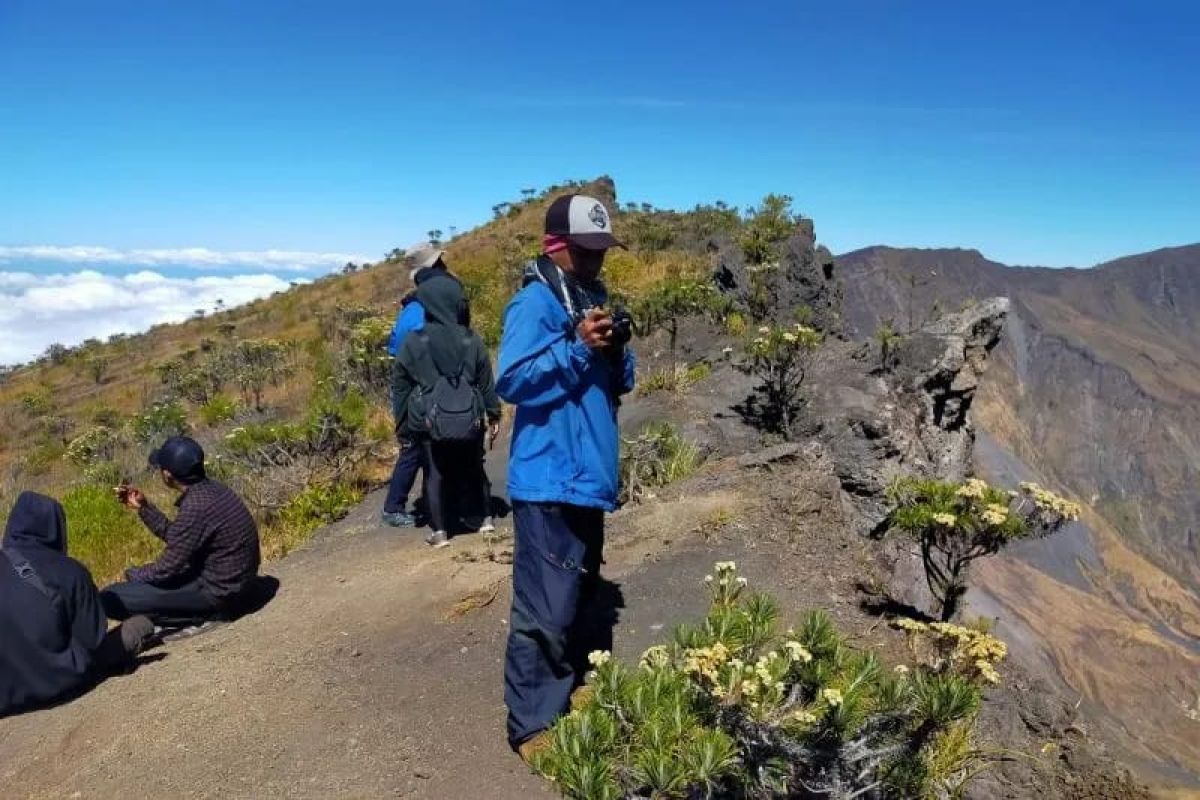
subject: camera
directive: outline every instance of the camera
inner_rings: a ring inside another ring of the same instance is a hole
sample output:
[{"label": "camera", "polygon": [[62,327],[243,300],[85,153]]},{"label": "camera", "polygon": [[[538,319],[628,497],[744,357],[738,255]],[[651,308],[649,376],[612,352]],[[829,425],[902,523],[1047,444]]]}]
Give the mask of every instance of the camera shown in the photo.
[{"label": "camera", "polygon": [[631,340],[633,333],[633,320],[628,310],[621,306],[615,306],[611,316],[611,343],[619,347],[623,346]]}]

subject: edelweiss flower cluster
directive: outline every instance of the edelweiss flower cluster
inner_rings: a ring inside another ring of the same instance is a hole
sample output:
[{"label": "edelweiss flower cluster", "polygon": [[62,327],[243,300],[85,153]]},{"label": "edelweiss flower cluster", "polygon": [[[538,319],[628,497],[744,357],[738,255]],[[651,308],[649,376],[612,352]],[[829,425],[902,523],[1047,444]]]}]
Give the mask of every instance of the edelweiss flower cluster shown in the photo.
[{"label": "edelweiss flower cluster", "polygon": [[670,663],[670,654],[668,648],[664,645],[658,645],[648,648],[642,655],[640,661],[640,666],[647,670],[665,667]]},{"label": "edelweiss flower cluster", "polygon": [[998,504],[989,504],[980,515],[983,522],[988,525],[997,526],[1003,525],[1008,520],[1009,512],[1008,507]]},{"label": "edelweiss flower cluster", "polygon": [[947,527],[951,527],[955,525],[957,521],[957,517],[953,514],[947,513],[937,513],[932,516],[933,521],[936,523]]},{"label": "edelweiss flower cluster", "polygon": [[995,666],[1007,656],[1007,646],[1002,640],[981,631],[950,623],[923,623],[909,619],[895,621],[895,626],[906,631],[915,638],[922,637],[932,645],[935,651],[929,665],[937,671],[948,668],[992,684],[1000,683],[1000,675]]},{"label": "edelweiss flower cluster", "polygon": [[970,499],[983,499],[989,487],[987,483],[977,478],[971,478],[964,482],[956,491],[957,496]]},{"label": "edelweiss flower cluster", "polygon": [[1046,489],[1035,483],[1024,482],[1020,484],[1021,490],[1032,499],[1039,511],[1048,512],[1069,521],[1078,520],[1082,509],[1078,504],[1064,498]]},{"label": "edelweiss flower cluster", "polygon": [[588,662],[594,667],[600,667],[607,663],[611,660],[611,653],[608,651],[597,650],[589,653],[588,658]]}]

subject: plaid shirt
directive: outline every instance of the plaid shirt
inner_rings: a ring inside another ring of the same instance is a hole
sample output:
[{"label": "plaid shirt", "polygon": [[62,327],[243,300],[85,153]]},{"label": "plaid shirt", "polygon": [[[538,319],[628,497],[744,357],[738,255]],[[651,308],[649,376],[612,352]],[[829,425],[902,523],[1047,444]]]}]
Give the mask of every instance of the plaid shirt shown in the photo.
[{"label": "plaid shirt", "polygon": [[176,501],[179,512],[173,523],[148,500],[139,510],[139,517],[151,532],[166,543],[166,547],[155,562],[127,570],[127,580],[159,585],[176,583],[198,577],[204,590],[217,600],[241,592],[257,573],[260,563],[259,538],[256,523],[241,499],[227,487],[213,480],[205,480],[188,487]]}]

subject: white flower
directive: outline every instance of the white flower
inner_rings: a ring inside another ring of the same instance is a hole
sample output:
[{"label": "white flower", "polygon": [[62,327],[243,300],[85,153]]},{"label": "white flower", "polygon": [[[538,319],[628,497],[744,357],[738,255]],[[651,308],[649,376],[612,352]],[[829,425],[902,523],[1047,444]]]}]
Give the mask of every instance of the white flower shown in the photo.
[{"label": "white flower", "polygon": [[821,697],[832,707],[837,707],[841,705],[844,699],[840,691],[830,688],[822,690]]},{"label": "white flower", "polygon": [[711,583],[715,580],[714,579],[713,575],[710,574],[706,575],[704,579],[705,583]]},{"label": "white flower", "polygon": [[955,515],[947,513],[939,513],[932,516],[933,521],[941,525],[949,527],[955,525],[957,519]]},{"label": "white flower", "polygon": [[737,580],[738,585],[743,587],[748,584],[748,580],[744,577],[738,577]]},{"label": "white flower", "polygon": [[793,661],[807,663],[812,660],[812,655],[805,647],[795,640],[789,640],[785,642],[784,647]]},{"label": "white flower", "polygon": [[766,326],[761,326],[758,330],[759,333],[764,334],[769,334],[771,331],[770,327]]},{"label": "white flower", "polygon": [[715,563],[714,567],[717,572],[736,571],[736,563],[732,561],[723,561]]},{"label": "white flower", "polygon": [[910,670],[905,664],[899,664],[894,667],[894,672],[899,675],[906,675]]},{"label": "white flower", "polygon": [[588,658],[588,662],[595,667],[599,667],[609,662],[611,658],[611,653],[608,651],[596,650],[589,653]]}]

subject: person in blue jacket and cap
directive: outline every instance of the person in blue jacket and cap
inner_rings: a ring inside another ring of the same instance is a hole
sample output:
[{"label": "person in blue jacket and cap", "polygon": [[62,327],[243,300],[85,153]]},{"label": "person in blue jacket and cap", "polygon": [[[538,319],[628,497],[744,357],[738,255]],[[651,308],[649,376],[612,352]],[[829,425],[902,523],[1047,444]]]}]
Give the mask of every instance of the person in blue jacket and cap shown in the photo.
[{"label": "person in blue jacket and cap", "polygon": [[548,742],[547,730],[569,706],[571,693],[582,681],[582,668],[589,643],[580,623],[597,593],[604,535],[604,512],[616,509],[618,490],[618,398],[633,389],[635,360],[627,345],[631,323],[625,312],[611,309],[600,275],[608,248],[623,245],[612,235],[610,214],[600,201],[580,194],[556,198],[547,211],[542,256],[525,267],[524,285],[505,310],[497,380],[499,397],[516,407],[508,474],[508,490],[514,513],[513,599],[505,664],[508,743],[527,761]]}]

